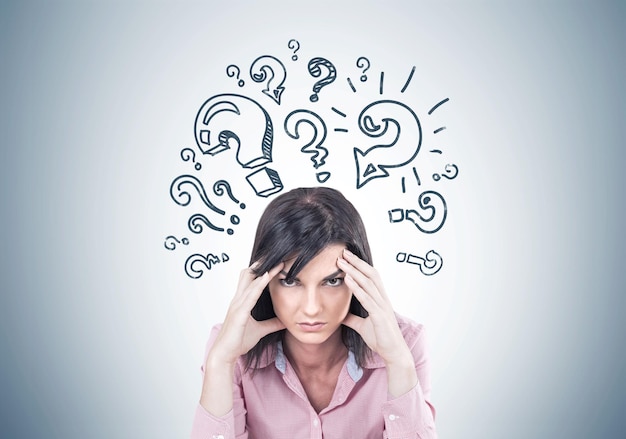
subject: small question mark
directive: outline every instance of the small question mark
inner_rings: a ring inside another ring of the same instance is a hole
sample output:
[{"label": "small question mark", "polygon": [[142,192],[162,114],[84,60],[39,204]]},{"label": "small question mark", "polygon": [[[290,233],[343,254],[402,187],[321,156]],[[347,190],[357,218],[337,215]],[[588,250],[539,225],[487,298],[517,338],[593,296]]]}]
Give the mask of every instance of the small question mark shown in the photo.
[{"label": "small question mark", "polygon": [[266,87],[261,91],[280,105],[281,100],[281,96],[284,90],[284,84],[286,77],[286,69],[282,62],[273,56],[266,55],[257,58],[252,64],[250,68],[250,75],[254,82],[261,83],[267,82]]},{"label": "small question mark", "polygon": [[313,87],[313,93],[310,97],[311,102],[318,102],[318,94],[321,90],[324,87],[335,81],[337,75],[335,66],[331,62],[324,58],[320,57],[316,57],[309,61],[308,68],[309,73],[314,77],[320,77],[322,74],[321,66],[325,67],[328,71],[327,75],[315,83]]},{"label": "small question mark", "polygon": [[425,258],[416,255],[399,252],[396,257],[397,262],[404,263],[404,262],[415,265],[418,265],[420,270],[424,275],[429,276],[436,274],[442,267],[443,263],[442,257],[434,250],[431,250],[426,253]]},{"label": "small question mark", "polygon": [[169,250],[173,251],[176,247],[176,243],[180,244],[187,245],[189,244],[189,240],[185,237],[182,238],[182,240],[178,240],[175,236],[171,235],[165,238],[164,247]]},{"label": "small question mark", "polygon": [[[323,120],[315,113],[308,110],[295,110],[286,117],[284,124],[285,131],[292,139],[298,139],[301,137],[300,128],[302,123],[309,125],[313,130],[313,135],[310,141],[301,148],[301,152],[308,154],[312,154],[311,159],[315,169],[325,165],[325,160],[328,155],[328,150],[322,145],[326,139],[327,133],[327,129]],[[318,182],[323,183],[327,181],[330,176],[330,172],[318,172],[316,175]]]},{"label": "small question mark", "polygon": [[244,80],[239,78],[240,72],[240,70],[238,66],[234,65],[230,65],[226,68],[226,72],[229,77],[236,77],[237,80],[238,78],[238,85],[239,87],[243,87],[245,83]]},{"label": "small question mark", "polygon": [[[458,173],[458,168],[456,165],[452,164],[447,164],[445,167],[445,173],[443,174],[436,174],[438,173],[433,174],[433,178],[435,181],[439,181],[443,176],[447,179],[451,180],[457,177]],[[452,175],[447,175],[450,174]]]},{"label": "small question mark", "polygon": [[434,191],[426,191],[418,196],[418,203],[421,213],[414,209],[410,209],[396,208],[388,211],[390,223],[398,223],[407,220],[414,224],[417,229],[424,233],[430,234],[435,233],[443,227],[447,217],[447,205],[445,199],[438,193]]},{"label": "small question mark", "polygon": [[361,77],[360,78],[361,82],[363,82],[367,81],[367,77],[365,73],[370,67],[370,61],[365,57],[359,57],[356,63],[357,67],[362,68],[364,68],[362,72],[363,73]]},{"label": "small question mark", "polygon": [[288,43],[288,48],[292,49],[293,51],[292,59],[293,61],[297,61],[298,57],[296,54],[300,47],[300,45],[298,41],[294,39],[291,39]]},{"label": "small question mark", "polygon": [[188,162],[186,161],[192,160],[192,162],[196,164],[194,166],[196,170],[200,170],[202,166],[200,163],[196,163],[195,160],[195,152],[190,148],[184,148],[181,152],[181,157],[184,161]]}]

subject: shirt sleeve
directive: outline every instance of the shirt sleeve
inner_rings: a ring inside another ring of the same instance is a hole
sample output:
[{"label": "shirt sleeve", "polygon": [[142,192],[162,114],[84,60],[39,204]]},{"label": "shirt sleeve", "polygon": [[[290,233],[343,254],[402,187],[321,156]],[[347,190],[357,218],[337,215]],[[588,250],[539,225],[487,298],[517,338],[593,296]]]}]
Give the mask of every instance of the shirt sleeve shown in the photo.
[{"label": "shirt sleeve", "polygon": [[[196,410],[193,421],[191,433],[191,439],[248,439],[245,422],[246,414],[241,385],[241,378],[242,376],[239,361],[235,367],[233,382],[233,409],[222,417],[217,417],[208,412],[202,405],[198,404]],[[204,358],[206,358],[222,326],[217,324],[212,330],[206,346]],[[204,362],[200,369],[203,377],[204,375]]]},{"label": "shirt sleeve", "polygon": [[430,401],[430,363],[427,353],[423,326],[411,323],[402,328],[405,339],[414,359],[418,382],[416,386],[406,393],[396,398],[391,398],[382,406],[382,414],[384,418],[385,429],[383,439],[403,439],[407,438],[436,439],[437,435],[434,421],[435,417],[435,410]]}]

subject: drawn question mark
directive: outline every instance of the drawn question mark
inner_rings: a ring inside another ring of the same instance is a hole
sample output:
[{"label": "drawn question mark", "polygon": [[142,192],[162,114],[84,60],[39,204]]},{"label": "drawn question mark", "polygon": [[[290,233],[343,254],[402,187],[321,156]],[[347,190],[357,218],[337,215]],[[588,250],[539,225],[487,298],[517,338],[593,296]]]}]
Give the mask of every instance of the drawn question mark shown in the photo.
[{"label": "drawn question mark", "polygon": [[296,54],[300,47],[300,43],[296,40],[295,39],[291,39],[288,43],[288,48],[293,50],[292,61],[297,61],[298,57]]},{"label": "drawn question mark", "polygon": [[[310,141],[301,148],[301,152],[312,155],[310,159],[313,163],[315,169],[325,165],[325,160],[328,155],[328,150],[322,145],[326,138],[327,130],[325,123],[317,114],[308,110],[301,109],[292,111],[286,118],[284,124],[284,129],[289,136],[294,139],[300,139],[301,135],[300,130],[300,126],[304,123],[313,129],[313,135]],[[330,176],[330,172],[318,172],[316,175],[318,182],[323,183],[327,181]]]},{"label": "drawn question mark", "polygon": [[396,208],[388,211],[390,223],[397,223],[406,220],[414,224],[421,232],[429,234],[435,233],[443,227],[447,217],[447,205],[445,199],[438,192],[432,191],[425,191],[418,196],[419,213],[417,209],[410,209]]},{"label": "drawn question mark", "polygon": [[[221,258],[209,252],[207,255],[197,254],[193,254],[186,259],[185,266],[185,271],[188,276],[193,279],[197,279],[201,277],[205,271],[210,271],[215,264],[227,262],[230,258],[226,253],[222,253]],[[199,264],[200,268],[196,268]]]},{"label": "drawn question mark", "polygon": [[181,244],[186,245],[190,244],[188,238],[184,237],[180,240],[174,236],[172,235],[171,235],[166,237],[164,243],[164,247],[169,250],[172,251],[176,249],[176,244]]},{"label": "drawn question mark", "polygon": [[[367,105],[362,111],[358,120],[359,129],[369,137],[380,138],[385,142],[369,147],[364,151],[358,148],[353,148],[357,174],[357,190],[373,179],[390,176],[387,169],[404,166],[413,160],[419,152],[421,141],[421,128],[419,120],[414,111],[409,107],[401,102],[390,100],[380,100]],[[402,139],[400,135],[403,128]]]},{"label": "drawn question mark", "polygon": [[238,78],[238,85],[239,87],[243,87],[245,83],[243,79],[240,79],[239,74],[240,76],[240,70],[238,66],[234,65],[230,65],[226,68],[226,72],[229,77],[235,77],[235,75],[237,80]]},{"label": "drawn question mark", "polygon": [[267,111],[255,101],[245,96],[234,94],[221,94],[209,98],[201,107],[195,120],[195,136],[197,145],[204,154],[215,155],[230,149],[232,144],[236,145],[237,150],[236,157],[238,163],[244,168],[254,170],[246,178],[258,196],[266,197],[282,190],[283,186],[278,173],[265,165],[272,161],[273,130],[273,123]]},{"label": "drawn question mark", "polygon": [[319,98],[318,95],[322,88],[335,81],[337,74],[335,66],[331,62],[324,58],[321,57],[317,57],[310,60],[308,64],[308,71],[313,77],[317,78],[322,76],[322,66],[326,69],[328,73],[313,85],[313,93],[310,97],[310,102],[317,102]]},{"label": "drawn question mark", "polygon": [[181,152],[181,156],[182,160],[186,162],[190,160],[195,164],[194,166],[196,170],[200,170],[202,166],[199,162],[195,162],[195,152],[193,149],[189,148],[184,148]]},{"label": "drawn question mark", "polygon": [[365,73],[370,67],[370,61],[365,57],[361,57],[357,60],[356,64],[358,68],[364,68],[362,72],[362,76],[360,78],[361,82],[363,82],[367,81],[367,77]]},{"label": "drawn question mark", "polygon": [[433,174],[432,178],[436,181],[438,181],[443,177],[447,179],[451,180],[457,177],[458,173],[458,167],[454,164],[447,164],[445,167],[445,173],[441,174],[436,174],[438,173]]},{"label": "drawn question mark", "polygon": [[282,62],[273,56],[266,55],[258,58],[252,63],[250,70],[250,75],[255,82],[260,83],[267,81],[266,88],[261,91],[268,96],[280,105],[281,97],[284,90],[283,84],[286,78],[286,69]]},{"label": "drawn question mark", "polygon": [[443,260],[441,256],[434,250],[431,250],[426,253],[425,258],[416,255],[399,252],[396,257],[397,262],[404,263],[404,262],[415,265],[418,265],[420,270],[424,275],[429,276],[436,274],[442,268]]}]

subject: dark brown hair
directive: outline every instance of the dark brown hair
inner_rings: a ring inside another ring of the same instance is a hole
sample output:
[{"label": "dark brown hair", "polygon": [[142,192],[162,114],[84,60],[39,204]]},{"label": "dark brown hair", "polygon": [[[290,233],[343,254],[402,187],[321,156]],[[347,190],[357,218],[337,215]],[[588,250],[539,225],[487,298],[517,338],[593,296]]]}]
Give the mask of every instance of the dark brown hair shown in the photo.
[{"label": "dark brown hair", "polygon": [[[345,244],[348,250],[371,265],[373,263],[364,225],[358,211],[338,190],[324,187],[294,189],[279,196],[270,202],[259,220],[251,257],[250,264],[258,263],[256,270],[257,275],[263,274],[283,261],[295,256],[295,261],[290,268],[287,278],[295,278],[303,267],[330,244]],[[362,366],[371,352],[359,334],[348,326],[341,326],[343,343],[353,352],[358,365]],[[283,337],[285,330],[266,335],[245,356],[246,369],[257,366],[265,349],[269,346],[275,346]],[[268,287],[266,287],[251,312],[253,317],[259,321],[276,317]],[[368,313],[353,295],[350,305],[349,312],[362,317],[367,317]]]}]

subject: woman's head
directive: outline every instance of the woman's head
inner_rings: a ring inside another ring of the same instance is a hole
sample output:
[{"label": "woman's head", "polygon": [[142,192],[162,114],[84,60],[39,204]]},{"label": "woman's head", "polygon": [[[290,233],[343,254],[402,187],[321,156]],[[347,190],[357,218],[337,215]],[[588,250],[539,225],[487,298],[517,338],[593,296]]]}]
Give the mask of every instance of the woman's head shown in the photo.
[{"label": "woman's head", "polygon": [[[372,258],[363,222],[357,210],[338,190],[324,187],[294,189],[275,198],[266,208],[259,222],[253,247],[250,264],[257,263],[256,270],[258,274],[264,273],[285,260],[293,260],[286,277],[292,280],[313,259],[329,246],[336,244],[344,245],[350,251],[371,265]],[[268,286],[252,310],[252,316],[258,320],[265,320],[275,316]],[[359,335],[351,329],[343,326],[343,342],[354,351],[357,360],[364,360],[367,349]],[[248,357],[248,365],[253,357],[259,358],[261,349],[271,342],[276,340],[276,335],[270,334],[253,349]],[[355,297],[352,297],[349,312],[365,318],[368,314]]]}]

